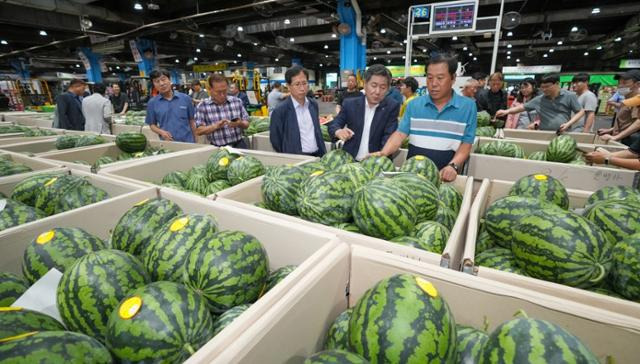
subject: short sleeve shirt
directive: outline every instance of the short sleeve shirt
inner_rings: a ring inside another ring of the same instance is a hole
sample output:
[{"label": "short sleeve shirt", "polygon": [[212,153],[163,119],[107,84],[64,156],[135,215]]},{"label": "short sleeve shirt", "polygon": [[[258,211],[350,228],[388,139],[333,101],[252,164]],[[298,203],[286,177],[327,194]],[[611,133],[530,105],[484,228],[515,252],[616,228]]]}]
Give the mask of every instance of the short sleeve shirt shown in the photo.
[{"label": "short sleeve shirt", "polygon": [[174,141],[183,142],[195,142],[190,123],[194,119],[195,109],[193,105],[192,100],[188,95],[175,91],[174,90],[172,99],[168,100],[161,95],[154,96],[148,103],[145,123],[149,125],[154,124],[160,128],[171,133]]},{"label": "short sleeve shirt", "polygon": [[[196,111],[195,122],[197,127],[215,124],[225,119],[231,121],[237,119],[244,120],[248,120],[249,116],[239,98],[232,96],[227,96],[227,100],[222,104],[217,104],[210,98],[202,102],[198,105]],[[225,124],[225,126],[207,135],[207,137],[211,144],[218,146],[225,146],[239,141],[243,136],[243,129],[236,127],[231,127]]]},{"label": "short sleeve shirt", "polygon": [[614,127],[613,135],[616,135],[627,128],[636,120],[640,118],[640,106],[631,107],[624,105],[622,105],[617,113],[616,117],[616,121]]},{"label": "short sleeve shirt", "polygon": [[281,97],[283,95],[279,90],[275,89],[269,93],[267,98],[268,104],[268,109],[271,111],[275,109],[282,101]]},{"label": "short sleeve shirt", "polygon": [[113,106],[114,112],[114,113],[118,113],[122,112],[125,103],[128,103],[128,96],[123,92],[119,92],[121,93],[117,96],[114,95],[110,96],[110,100]]},{"label": "short sleeve shirt", "polygon": [[[588,90],[579,96],[578,95],[578,100],[581,106],[586,112],[595,112],[598,106],[598,100],[595,94]],[[586,113],[584,117],[572,127],[571,131],[578,131],[582,132],[588,116],[588,113]],[[584,130],[584,132],[592,132],[588,131]]]},{"label": "short sleeve shirt", "polygon": [[551,99],[543,95],[539,95],[523,105],[526,111],[536,110],[540,118],[540,129],[555,131],[564,123],[570,120],[572,113],[578,113],[582,108],[576,95],[566,90],[561,89],[559,94],[555,99]]}]

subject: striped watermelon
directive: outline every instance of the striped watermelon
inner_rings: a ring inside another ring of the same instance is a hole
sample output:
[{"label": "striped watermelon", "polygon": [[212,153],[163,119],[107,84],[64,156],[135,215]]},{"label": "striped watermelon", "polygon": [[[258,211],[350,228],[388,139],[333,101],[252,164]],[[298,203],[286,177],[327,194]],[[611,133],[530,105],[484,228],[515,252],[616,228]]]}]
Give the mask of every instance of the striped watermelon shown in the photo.
[{"label": "striped watermelon", "polygon": [[206,168],[208,179],[211,181],[222,179],[227,179],[227,172],[228,168],[233,161],[239,156],[231,153],[225,148],[220,148],[212,153],[208,160],[206,164]]},{"label": "striped watermelon", "polygon": [[484,332],[468,326],[456,325],[457,339],[457,343],[456,347],[457,353],[457,362],[463,364],[469,364],[478,363],[481,357],[484,344],[488,341],[488,335]]},{"label": "striped watermelon", "polygon": [[262,244],[253,236],[239,231],[221,231],[216,234],[197,240],[184,260],[183,273],[183,280],[184,284],[201,294],[207,301],[212,312],[216,314],[222,313],[238,305],[254,302],[259,297],[265,286],[269,272],[268,256]]},{"label": "striped watermelon", "polygon": [[625,299],[626,298],[610,290],[609,288],[605,287],[592,287],[588,289],[588,291],[596,293],[601,294],[612,297],[623,299]]},{"label": "striped watermelon", "polygon": [[54,177],[45,183],[41,189],[36,201],[35,206],[37,209],[42,210],[47,216],[54,215],[59,199],[71,190],[78,187],[90,184],[86,179],[73,175],[59,175],[61,176]]},{"label": "striped watermelon", "polygon": [[195,165],[188,171],[187,175],[187,179],[195,175],[202,175],[207,176],[207,168],[205,164],[197,164],[199,165]]},{"label": "striped watermelon", "polygon": [[537,151],[532,153],[527,157],[529,160],[546,161],[546,153],[543,151]]},{"label": "striped watermelon", "polygon": [[153,281],[165,280],[176,282],[182,282],[184,271],[184,264],[188,260],[190,251],[197,245],[206,244],[213,239],[218,229],[216,220],[213,216],[197,214],[187,214],[176,218],[157,230],[141,253],[141,257],[147,270],[151,275]]},{"label": "striped watermelon", "polygon": [[298,202],[298,194],[302,184],[307,175],[302,169],[295,166],[277,166],[267,172],[263,178],[261,189],[263,200],[268,209],[290,215],[297,215],[298,211],[297,200]]},{"label": "striped watermelon", "polygon": [[373,174],[362,166],[360,163],[348,163],[337,168],[336,171],[337,173],[346,175],[350,178],[356,190],[361,188],[374,178]]},{"label": "striped watermelon", "polygon": [[0,199],[0,206],[5,206],[0,211],[0,231],[29,222],[37,220],[46,216],[43,212],[37,209],[19,202],[8,199]]},{"label": "striped watermelon", "polygon": [[116,135],[116,146],[124,152],[131,153],[135,153],[142,152],[145,150],[147,143],[147,139],[145,135],[141,133],[135,132],[127,132]]},{"label": "striped watermelon", "polygon": [[525,154],[523,149],[518,145],[514,143],[501,140],[490,142],[481,145],[481,148],[477,149],[475,153],[506,157],[515,158],[524,158]]},{"label": "striped watermelon", "polygon": [[495,135],[496,131],[495,127],[489,126],[481,126],[476,128],[476,136],[483,137],[492,137]]},{"label": "striped watermelon", "polygon": [[586,206],[591,205],[601,201],[614,199],[617,200],[624,200],[628,202],[632,200],[639,201],[640,203],[640,190],[632,187],[626,186],[607,186],[602,188],[601,188],[592,194],[587,201]]},{"label": "striped watermelon", "polygon": [[265,293],[272,289],[274,287],[280,282],[287,277],[290,273],[294,271],[297,267],[296,265],[288,265],[277,269],[269,273],[264,290]]},{"label": "striped watermelon", "polygon": [[64,273],[57,288],[57,305],[61,318],[68,329],[86,334],[104,342],[109,315],[123,298],[131,291],[150,283],[150,277],[139,260],[130,254],[117,250],[106,249],[88,254],[80,258],[68,269]]},{"label": "striped watermelon", "polygon": [[99,158],[98,158],[94,164],[95,169],[99,169],[99,167],[116,162],[116,160],[109,156],[103,156]]},{"label": "striped watermelon", "polygon": [[412,247],[423,250],[427,250],[428,251],[429,250],[423,246],[425,245],[422,240],[414,236],[400,236],[402,237],[397,237],[390,240],[392,242],[406,246]]},{"label": "striped watermelon", "polygon": [[596,364],[600,362],[594,355],[577,337],[559,326],[547,321],[529,318],[515,318],[500,325],[490,334],[482,352],[481,364],[498,362],[507,364],[524,363],[573,363]]},{"label": "striped watermelon", "polygon": [[382,280],[366,292],[355,305],[349,324],[349,346],[355,352],[361,355],[373,364],[380,363],[456,363],[456,329],[454,319],[446,302],[430,282],[422,278],[408,274],[400,274]]},{"label": "striped watermelon", "polygon": [[391,180],[391,183],[396,184],[398,188],[407,191],[411,196],[417,208],[417,217],[416,221],[420,222],[434,219],[436,215],[438,207],[438,188],[425,177],[421,175],[413,173],[403,173],[394,176]]},{"label": "striped watermelon", "polygon": [[351,180],[346,176],[333,171],[326,172],[318,171],[313,173],[302,183],[298,201],[298,211],[301,217],[307,220],[327,225],[332,225],[350,221],[352,217],[351,212],[353,204],[353,196],[355,189]]},{"label": "striped watermelon", "polygon": [[265,167],[258,159],[252,156],[242,156],[233,161],[228,168],[227,173],[227,179],[231,185],[236,185],[262,175],[265,173]]},{"label": "striped watermelon", "polygon": [[573,160],[575,156],[577,145],[576,141],[570,136],[566,135],[560,135],[551,140],[548,146],[546,151],[546,155],[547,161],[567,163]]},{"label": "striped watermelon", "polygon": [[29,287],[26,281],[20,277],[12,273],[4,272],[0,272],[0,307],[7,307],[13,304]]},{"label": "striped watermelon", "polygon": [[190,191],[195,192],[201,195],[206,195],[207,189],[208,189],[209,181],[205,173],[193,173],[195,174],[190,174],[185,185],[185,188]]},{"label": "striped watermelon", "polygon": [[95,145],[102,144],[106,142],[106,141],[102,136],[98,135],[88,134],[90,135],[83,135],[81,136],[76,140],[75,147],[81,147]]},{"label": "striped watermelon", "polygon": [[360,229],[359,228],[355,223],[349,222],[347,223],[341,223],[333,225],[333,227],[343,230],[356,233],[361,233]]},{"label": "striped watermelon", "polygon": [[444,205],[449,207],[450,209],[454,211],[456,215],[459,213],[461,206],[463,198],[462,193],[459,192],[453,184],[449,183],[441,183],[439,189],[439,199]]},{"label": "striped watermelon", "polygon": [[613,250],[613,266],[611,280],[614,290],[629,300],[640,301],[640,233],[631,236],[617,243]]},{"label": "striped watermelon", "polygon": [[479,254],[489,249],[497,247],[497,245],[489,234],[486,229],[482,228],[478,234],[476,241],[475,254]]},{"label": "striped watermelon", "polygon": [[110,315],[107,327],[106,345],[119,362],[181,363],[194,353],[213,336],[213,320],[204,298],[200,295],[183,285],[171,282],[162,281],[152,283],[129,293],[119,304]]},{"label": "striped watermelon", "polygon": [[476,265],[513,273],[522,275],[526,275],[523,270],[519,268],[516,258],[513,253],[509,249],[498,247],[494,248],[488,249],[480,253],[476,252],[475,263]]},{"label": "striped watermelon", "polygon": [[569,208],[569,196],[566,189],[560,181],[551,176],[543,174],[533,174],[521,178],[513,184],[509,192],[509,196],[516,196],[529,197],[552,203],[566,210]]},{"label": "striped watermelon", "polygon": [[337,349],[348,350],[349,342],[348,343],[349,337],[348,331],[349,329],[349,323],[352,313],[353,309],[349,308],[341,313],[334,321],[327,332],[327,336],[325,340],[324,349],[327,350],[335,350]]},{"label": "striped watermelon", "polygon": [[80,135],[60,135],[56,140],[56,144],[55,142],[56,149],[60,150],[74,148],[78,139],[80,138]]},{"label": "striped watermelon", "polygon": [[308,162],[298,166],[303,172],[305,176],[309,175],[314,172],[319,171],[326,171],[328,170],[325,165],[321,162],[319,161],[315,161],[317,162]]},{"label": "striped watermelon", "polygon": [[105,243],[99,238],[94,236],[79,228],[56,228],[42,233],[29,243],[24,252],[22,267],[22,273],[29,283],[33,284],[44,275],[53,267],[63,273],[72,266],[75,261],[86,254],[106,248]]},{"label": "striped watermelon", "polygon": [[342,149],[335,149],[330,151],[323,156],[322,155],[321,161],[327,169],[332,170],[337,169],[337,168],[346,164],[353,163],[354,161],[353,157],[348,153]]},{"label": "striped watermelon", "polygon": [[98,341],[90,337],[83,334],[67,331],[43,331],[26,333],[15,338],[2,343],[0,346],[0,357],[3,363],[84,363],[90,362],[93,364],[111,364],[113,361],[112,357],[108,350]]},{"label": "striped watermelon", "polygon": [[378,156],[370,156],[360,162],[360,164],[374,176],[379,176],[383,172],[395,172],[396,170],[394,165],[392,161],[388,157]]},{"label": "striped watermelon", "polygon": [[168,183],[172,183],[181,186],[185,186],[188,178],[187,176],[184,172],[178,171],[173,171],[164,176],[161,182],[163,184]]},{"label": "striped watermelon", "polygon": [[433,221],[427,221],[418,224],[415,228],[415,235],[422,243],[423,249],[432,252],[440,254],[442,253],[447,243],[450,234],[450,230],[440,223]]},{"label": "striped watermelon", "polygon": [[213,323],[213,330],[214,328],[213,334],[214,336],[218,334],[223,330],[251,306],[250,304],[242,304],[244,305],[239,305],[232,308],[226,311],[216,319]]},{"label": "striped watermelon", "polygon": [[90,184],[88,185],[83,185],[66,191],[64,195],[59,198],[56,207],[55,212],[56,214],[99,202],[109,198],[109,196],[107,192]]},{"label": "striped watermelon", "polygon": [[345,364],[368,364],[369,362],[360,356],[354,353],[344,350],[328,350],[326,351],[318,352],[307,358],[302,364],[338,364],[336,363]]},{"label": "striped watermelon", "polygon": [[11,163],[4,165],[0,164],[0,176],[6,176],[18,174],[32,171],[32,168],[20,163],[11,162]]},{"label": "striped watermelon", "polygon": [[438,209],[434,221],[438,222],[446,227],[450,231],[452,231],[457,219],[457,214],[452,209],[445,205],[444,205],[443,201],[439,200]]},{"label": "striped watermelon", "polygon": [[600,228],[605,234],[610,242],[614,244],[640,232],[640,201],[630,199],[629,201],[617,200],[610,200],[602,201],[590,206],[585,212],[584,216]]},{"label": "striped watermelon", "polygon": [[14,336],[36,331],[54,331],[65,330],[64,326],[54,318],[45,314],[20,307],[0,307],[0,344],[5,339]]},{"label": "striped watermelon", "polygon": [[406,236],[410,235],[415,226],[418,211],[415,203],[410,193],[397,187],[391,180],[383,179],[378,179],[372,181],[356,193],[352,211],[355,222],[361,231],[367,235],[381,238],[389,240],[395,237]]},{"label": "striped watermelon", "polygon": [[212,182],[207,186],[206,194],[204,195],[208,196],[214,194],[231,187],[231,185],[225,180],[220,180]]},{"label": "striped watermelon", "polygon": [[533,277],[580,288],[585,288],[596,285],[604,279],[611,268],[612,262],[612,250],[613,246],[607,239],[604,233],[594,224],[577,214],[559,209],[550,209],[532,212],[527,216],[522,217],[513,229],[513,238],[511,249],[517,259],[518,265],[529,275]]},{"label": "striped watermelon", "polygon": [[140,255],[143,249],[150,243],[151,239],[156,232],[182,213],[180,207],[170,200],[160,198],[146,199],[137,203],[121,217],[113,230],[111,237],[111,244],[112,248],[121,250],[136,256]]},{"label": "striped watermelon", "polygon": [[11,199],[23,203],[32,207],[35,207],[36,200],[44,184],[53,178],[61,175],[54,173],[40,173],[23,179],[22,181],[15,185],[11,195]]},{"label": "striped watermelon", "polygon": [[581,157],[579,158],[577,158],[569,162],[568,163],[568,164],[573,165],[579,165],[586,166],[587,164],[587,162]]},{"label": "striped watermelon", "polygon": [[422,155],[417,155],[410,158],[405,161],[400,169],[401,172],[408,172],[415,173],[421,175],[426,178],[431,182],[438,188],[440,184],[440,178],[439,171],[437,167],[433,161],[427,157]]}]

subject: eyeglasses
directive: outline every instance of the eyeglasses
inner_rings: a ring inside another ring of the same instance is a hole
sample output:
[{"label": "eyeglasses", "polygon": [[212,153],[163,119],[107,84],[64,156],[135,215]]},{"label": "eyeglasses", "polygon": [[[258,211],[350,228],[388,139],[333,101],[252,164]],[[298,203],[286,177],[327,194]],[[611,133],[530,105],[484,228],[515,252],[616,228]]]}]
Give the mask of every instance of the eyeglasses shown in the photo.
[{"label": "eyeglasses", "polygon": [[299,82],[291,84],[292,87],[297,87],[295,88],[304,87],[308,86],[308,82]]}]

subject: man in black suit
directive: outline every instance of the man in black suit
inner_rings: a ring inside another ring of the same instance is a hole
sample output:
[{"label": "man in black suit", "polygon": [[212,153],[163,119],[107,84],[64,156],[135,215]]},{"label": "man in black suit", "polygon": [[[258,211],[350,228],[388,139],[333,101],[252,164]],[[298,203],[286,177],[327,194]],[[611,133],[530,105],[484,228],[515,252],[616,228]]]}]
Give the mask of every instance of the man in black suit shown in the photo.
[{"label": "man in black suit", "polygon": [[85,119],[82,112],[82,95],[84,94],[86,84],[83,80],[77,79],[72,79],[67,91],[57,97],[56,104],[56,110],[58,121],[57,126],[62,129],[73,130],[79,130],[84,131],[85,123]]},{"label": "man in black suit", "polygon": [[391,74],[385,66],[376,64],[368,68],[364,75],[365,83],[365,96],[355,97],[344,100],[341,111],[328,126],[329,134],[340,140],[344,141],[343,149],[359,161],[367,157],[369,153],[380,150],[385,144],[390,135],[397,129],[400,104],[391,98],[385,98],[391,83]]}]

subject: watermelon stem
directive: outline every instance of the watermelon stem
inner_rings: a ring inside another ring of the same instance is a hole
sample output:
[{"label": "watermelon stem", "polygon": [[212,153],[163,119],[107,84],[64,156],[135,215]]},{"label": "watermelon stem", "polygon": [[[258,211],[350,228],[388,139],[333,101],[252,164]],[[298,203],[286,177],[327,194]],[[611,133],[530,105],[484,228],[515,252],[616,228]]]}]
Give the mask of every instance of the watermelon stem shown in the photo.
[{"label": "watermelon stem", "polygon": [[195,351],[193,347],[189,343],[185,343],[183,347],[184,347],[184,349],[192,355],[196,352]]},{"label": "watermelon stem", "polygon": [[597,283],[599,282],[605,277],[606,273],[606,271],[603,265],[599,263],[597,263],[597,266],[600,272],[598,276],[594,279],[592,279],[589,281],[593,283]]},{"label": "watermelon stem", "polygon": [[521,316],[528,319],[528,315],[526,313],[523,309],[520,309],[513,315],[514,317]]}]

